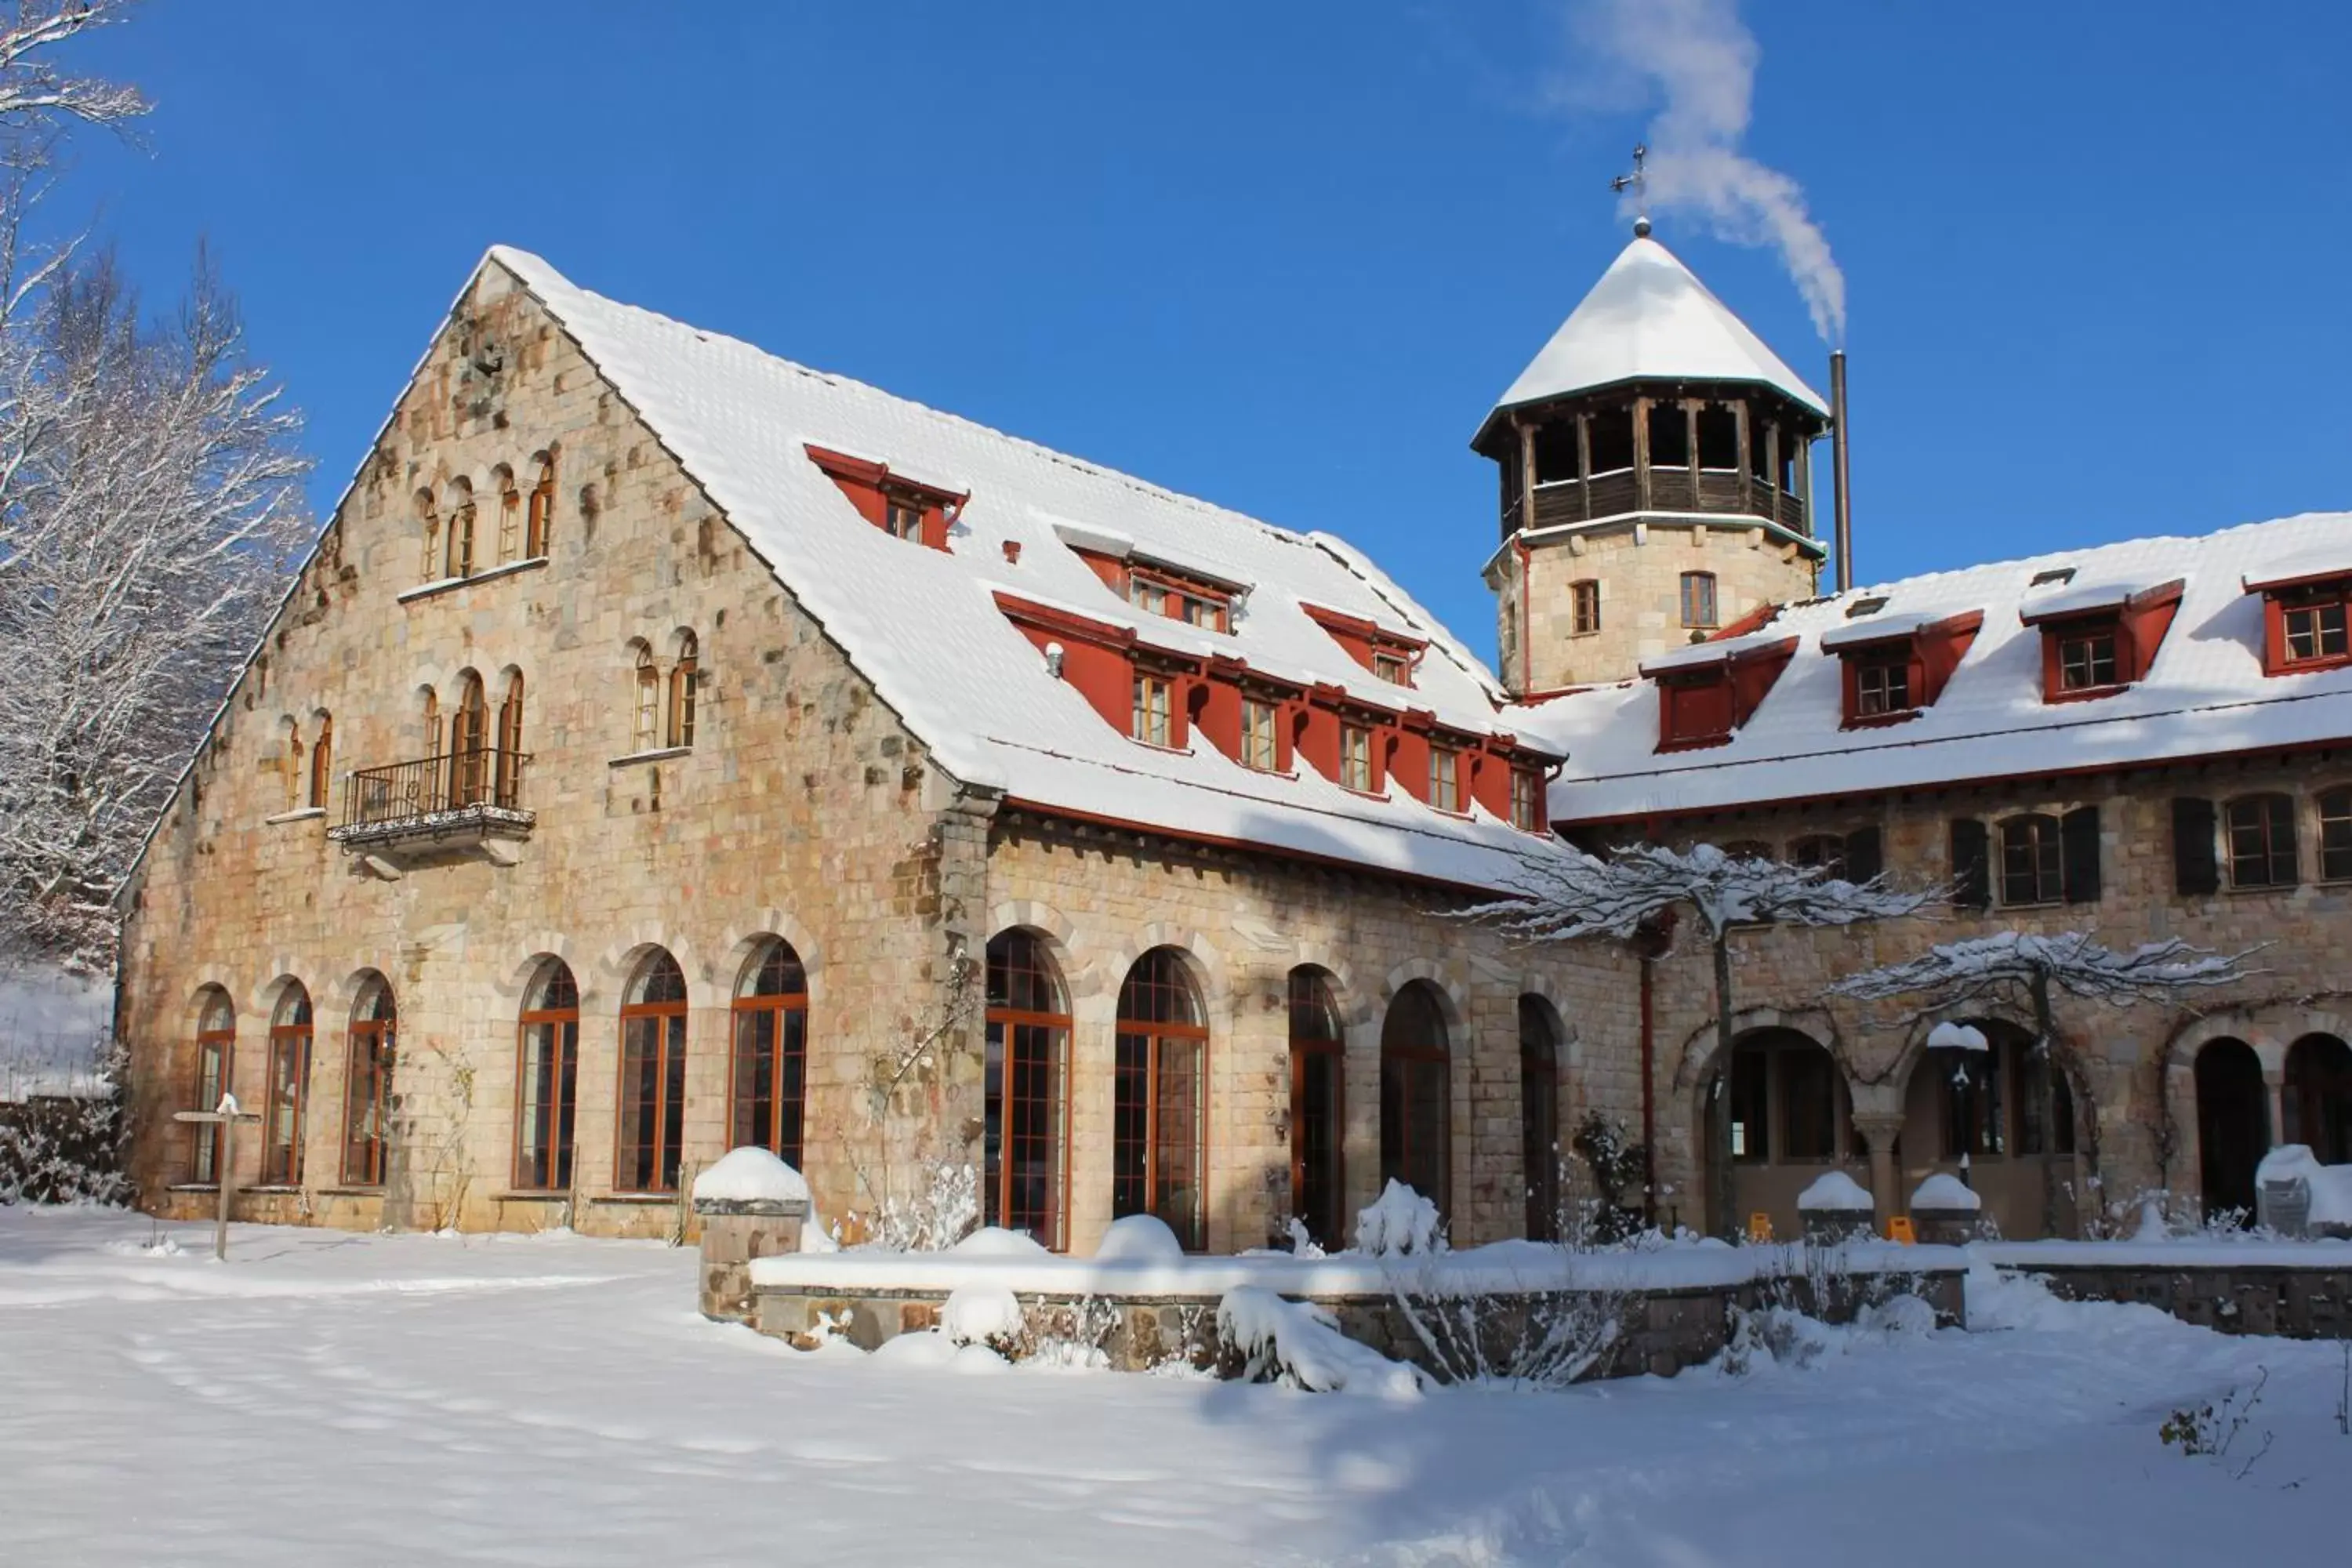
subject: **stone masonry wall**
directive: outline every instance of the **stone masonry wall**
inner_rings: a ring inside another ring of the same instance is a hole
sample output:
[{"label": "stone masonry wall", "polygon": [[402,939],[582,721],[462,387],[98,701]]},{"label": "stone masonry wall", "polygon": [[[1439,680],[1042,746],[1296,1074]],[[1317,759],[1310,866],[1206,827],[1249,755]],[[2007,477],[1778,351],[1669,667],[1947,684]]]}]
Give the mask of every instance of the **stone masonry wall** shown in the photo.
[{"label": "stone masonry wall", "polygon": [[[743,965],[770,933],[792,941],[810,976],[810,1172],[821,1212],[835,1215],[863,1202],[857,1173],[889,1152],[866,1131],[874,1064],[945,1020],[960,1044],[947,986],[961,943],[977,957],[984,836],[907,731],[545,312],[493,264],[442,331],[162,824],[136,879],[123,951],[124,1022],[132,1043],[136,1176],[151,1207],[194,1213],[212,1200],[185,1190],[192,1141],[170,1118],[194,1097],[194,1033],[203,987],[221,986],[236,1008],[233,1087],[248,1109],[261,1110],[271,1013],[290,983],[308,986],[317,1017],[300,1189],[248,1195],[240,1213],[338,1224],[528,1228],[565,1220],[587,1231],[660,1233],[683,1223],[677,1203],[614,1194],[617,1012],[629,974],[657,946],[684,968],[690,1001],[683,1180],[725,1148],[730,1002]],[[386,881],[325,838],[342,805],[288,816],[302,784],[288,738],[315,742],[320,712],[331,714],[336,773],[425,755],[422,690],[437,692],[445,734],[467,668],[483,679],[494,719],[509,669],[527,678],[521,803],[538,820],[511,867],[474,851],[425,859]],[[582,993],[574,1190],[551,1196],[511,1192],[518,1013],[528,981],[550,955],[570,964]],[[413,595],[427,573],[416,493],[430,490],[445,521],[462,478],[477,502],[477,572],[506,555],[493,468],[506,464],[527,491],[541,452],[557,464],[550,559]],[[370,971],[388,978],[399,1006],[392,1146],[382,1188],[345,1188],[339,1181],[349,1016]],[[694,746],[634,760],[632,638],[651,646],[666,681],[682,629],[698,638],[702,686]],[[901,1085],[901,1100],[948,1097],[954,1088],[923,1069]],[[239,1139],[240,1182],[257,1181],[260,1137]]]}]

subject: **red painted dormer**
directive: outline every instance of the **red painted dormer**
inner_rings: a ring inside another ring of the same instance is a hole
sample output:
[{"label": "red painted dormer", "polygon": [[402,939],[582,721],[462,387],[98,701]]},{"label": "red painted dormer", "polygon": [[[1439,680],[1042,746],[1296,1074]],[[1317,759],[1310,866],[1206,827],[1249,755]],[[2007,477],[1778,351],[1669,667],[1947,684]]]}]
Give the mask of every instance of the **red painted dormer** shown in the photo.
[{"label": "red painted dormer", "polygon": [[2090,700],[2113,694],[2146,678],[2178,609],[2184,587],[2181,578],[2151,584],[2116,583],[2058,586],[2053,592],[2028,598],[2021,609],[2021,624],[2041,629],[2043,640],[2043,691],[2045,703]]},{"label": "red painted dormer", "polygon": [[2281,676],[2352,665],[2352,552],[2332,552],[2282,561],[2266,572],[2247,574],[2242,580],[2245,591],[2263,597],[2263,666],[2266,676]]},{"label": "red painted dormer", "polygon": [[1141,743],[1180,750],[1189,745],[1192,721],[1205,705],[1200,690],[1207,679],[1202,661],[1177,651],[1154,647],[1143,642],[1134,631],[999,591],[993,597],[1004,615],[1047,658],[1058,660],[1058,678],[1076,690],[1115,729]]},{"label": "red painted dormer", "polygon": [[1301,608],[1328,633],[1349,656],[1385,682],[1409,689],[1414,685],[1414,673],[1428,647],[1427,641],[1384,628],[1367,619],[1312,604],[1301,604]]},{"label": "red painted dormer", "polygon": [[1655,681],[1659,698],[1661,752],[1723,745],[1754,714],[1792,658],[1799,640],[1793,636],[1752,635],[1698,643],[1643,660],[1639,672]]},{"label": "red painted dormer", "polygon": [[1868,616],[1822,634],[1820,646],[1842,661],[1843,728],[1874,727],[1907,721],[1935,703],[1982,626],[1982,611],[1942,615],[1920,614]]},{"label": "red painted dormer", "polygon": [[969,499],[969,493],[953,491],[894,472],[887,463],[841,453],[810,444],[804,448],[812,461],[831,479],[863,517],[887,533],[943,552],[948,549],[948,527]]}]

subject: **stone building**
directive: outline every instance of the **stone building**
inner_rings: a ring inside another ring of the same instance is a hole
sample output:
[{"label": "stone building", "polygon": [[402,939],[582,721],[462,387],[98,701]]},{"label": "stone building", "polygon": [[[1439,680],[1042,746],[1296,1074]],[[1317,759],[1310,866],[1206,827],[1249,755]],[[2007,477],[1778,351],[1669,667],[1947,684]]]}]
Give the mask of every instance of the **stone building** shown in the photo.
[{"label": "stone building", "polygon": [[[2005,1230],[2032,1234],[2045,1171],[2070,1196],[2166,1184],[2235,1202],[2275,1131],[2351,1159],[2352,1065],[2329,972],[2352,845],[2346,629],[2352,520],[2306,518],[2190,541],[2141,541],[1819,598],[1808,463],[1822,403],[1663,247],[1639,237],[1494,410],[1475,439],[1501,473],[1500,679],[1343,541],[1276,528],[581,290],[534,257],[494,249],[465,286],[166,809],[126,890],[120,1026],[132,1046],[136,1177],[159,1212],[207,1208],[220,1175],[215,1138],[173,1119],[230,1090],[264,1120],[236,1149],[240,1214],[342,1225],[669,1233],[694,1171],[737,1143],[765,1143],[806,1170],[821,1213],[853,1228],[895,1224],[946,1169],[972,1167],[985,1216],[1084,1251],[1118,1214],[1159,1213],[1193,1247],[1236,1250],[1306,1228],[1330,1242],[1391,1175],[1438,1196],[1460,1240],[1548,1232],[1560,1209],[1565,1130],[1589,1109],[1616,1117],[1654,1150],[1661,1216],[1699,1223],[1712,1106],[1734,1117],[1734,1210],[1791,1225],[1796,1190],[1844,1165],[1894,1213],[1916,1178],[1961,1156]],[[1736,1059],[1716,1062],[1704,952],[1518,947],[1454,915],[1559,846],[1698,838],[1964,889],[1947,922],[1740,937]],[[1979,1019],[1995,1048],[1957,1064],[1923,1047],[1930,1023],[1822,1003],[1827,980],[1963,931],[2095,924],[2108,940],[2269,941],[2263,974],[2202,1018],[2061,1010],[2066,1108],[2045,1127],[2020,1018]]]}]

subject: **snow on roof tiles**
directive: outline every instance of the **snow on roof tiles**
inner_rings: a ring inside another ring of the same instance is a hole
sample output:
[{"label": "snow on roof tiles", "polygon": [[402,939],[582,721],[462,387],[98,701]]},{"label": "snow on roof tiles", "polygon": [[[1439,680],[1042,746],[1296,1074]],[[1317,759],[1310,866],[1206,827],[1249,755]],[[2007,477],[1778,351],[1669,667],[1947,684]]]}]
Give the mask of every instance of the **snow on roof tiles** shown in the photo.
[{"label": "snow on roof tiles", "polygon": [[[1428,709],[1441,724],[1476,734],[1512,733],[1496,710],[1501,691],[1484,665],[1364,557],[1334,538],[1286,531],[584,290],[537,257],[500,246],[489,253],[548,309],[951,776],[1036,805],[1307,854],[1468,885],[1498,886],[1534,840],[1482,811],[1456,818],[1398,793],[1385,801],[1347,792],[1302,765],[1295,778],[1246,770],[1202,742],[1181,752],[1142,746],[1107,723],[1076,689],[1058,679],[994,602],[998,590],[1146,630],[1155,643],[1225,652],[1286,680],[1328,683],[1383,707]],[[1176,565],[1197,560],[1252,589],[1229,634],[1148,616],[1106,588],[1056,531],[1070,526],[1129,542],[1134,553]],[[807,446],[863,455],[968,494],[943,552],[894,538],[866,521],[806,454]],[[1433,645],[1411,691],[1377,680],[1300,607],[1307,602],[1410,632]]]},{"label": "snow on roof tiles", "polygon": [[1497,412],[1544,399],[1639,379],[1685,379],[1751,383],[1774,388],[1826,417],[1828,405],[1667,248],[1650,237],[1637,237],[1629,244],[1495,405]]},{"label": "snow on roof tiles", "polygon": [[[1519,710],[1526,732],[1547,738],[1570,759],[1549,794],[1553,818],[1562,823],[1686,811],[2315,743],[2352,737],[2352,668],[2264,676],[2263,604],[2240,580],[2266,576],[2271,563],[2352,552],[2352,513],[2317,513],[2233,528],[2199,538],[2157,537],[1901,580],[1783,609],[1766,634],[1800,638],[1799,652],[1748,721],[1724,744],[1703,751],[1659,753],[1656,686],[1644,679],[1558,697]],[[2042,632],[2019,619],[2033,575],[2068,564],[2086,584],[2149,586],[2184,580],[2183,599],[2146,679],[2111,696],[2048,705],[2042,701]],[[1910,721],[1881,729],[1843,730],[1843,668],[1822,635],[1849,625],[1845,611],[1863,597],[1883,597],[1906,613],[1938,617],[1982,609],[1984,626],[1937,700]]]}]

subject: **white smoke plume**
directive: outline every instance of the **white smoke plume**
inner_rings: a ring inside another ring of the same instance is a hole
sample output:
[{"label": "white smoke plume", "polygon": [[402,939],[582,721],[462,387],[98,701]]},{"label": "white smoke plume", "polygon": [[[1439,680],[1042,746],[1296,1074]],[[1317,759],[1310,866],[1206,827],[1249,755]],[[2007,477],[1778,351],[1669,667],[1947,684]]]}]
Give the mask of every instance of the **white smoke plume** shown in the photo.
[{"label": "white smoke plume", "polygon": [[1751,121],[1754,79],[1761,50],[1738,14],[1738,0],[1571,0],[1569,15],[1576,57],[1573,77],[1556,85],[1554,103],[1577,109],[1633,100],[1657,107],[1648,132],[1647,196],[1651,212],[1682,211],[1702,217],[1717,236],[1733,243],[1774,247],[1807,302],[1816,329],[1833,347],[1843,343],[1846,283],[1795,179],[1745,156],[1738,147]]}]

